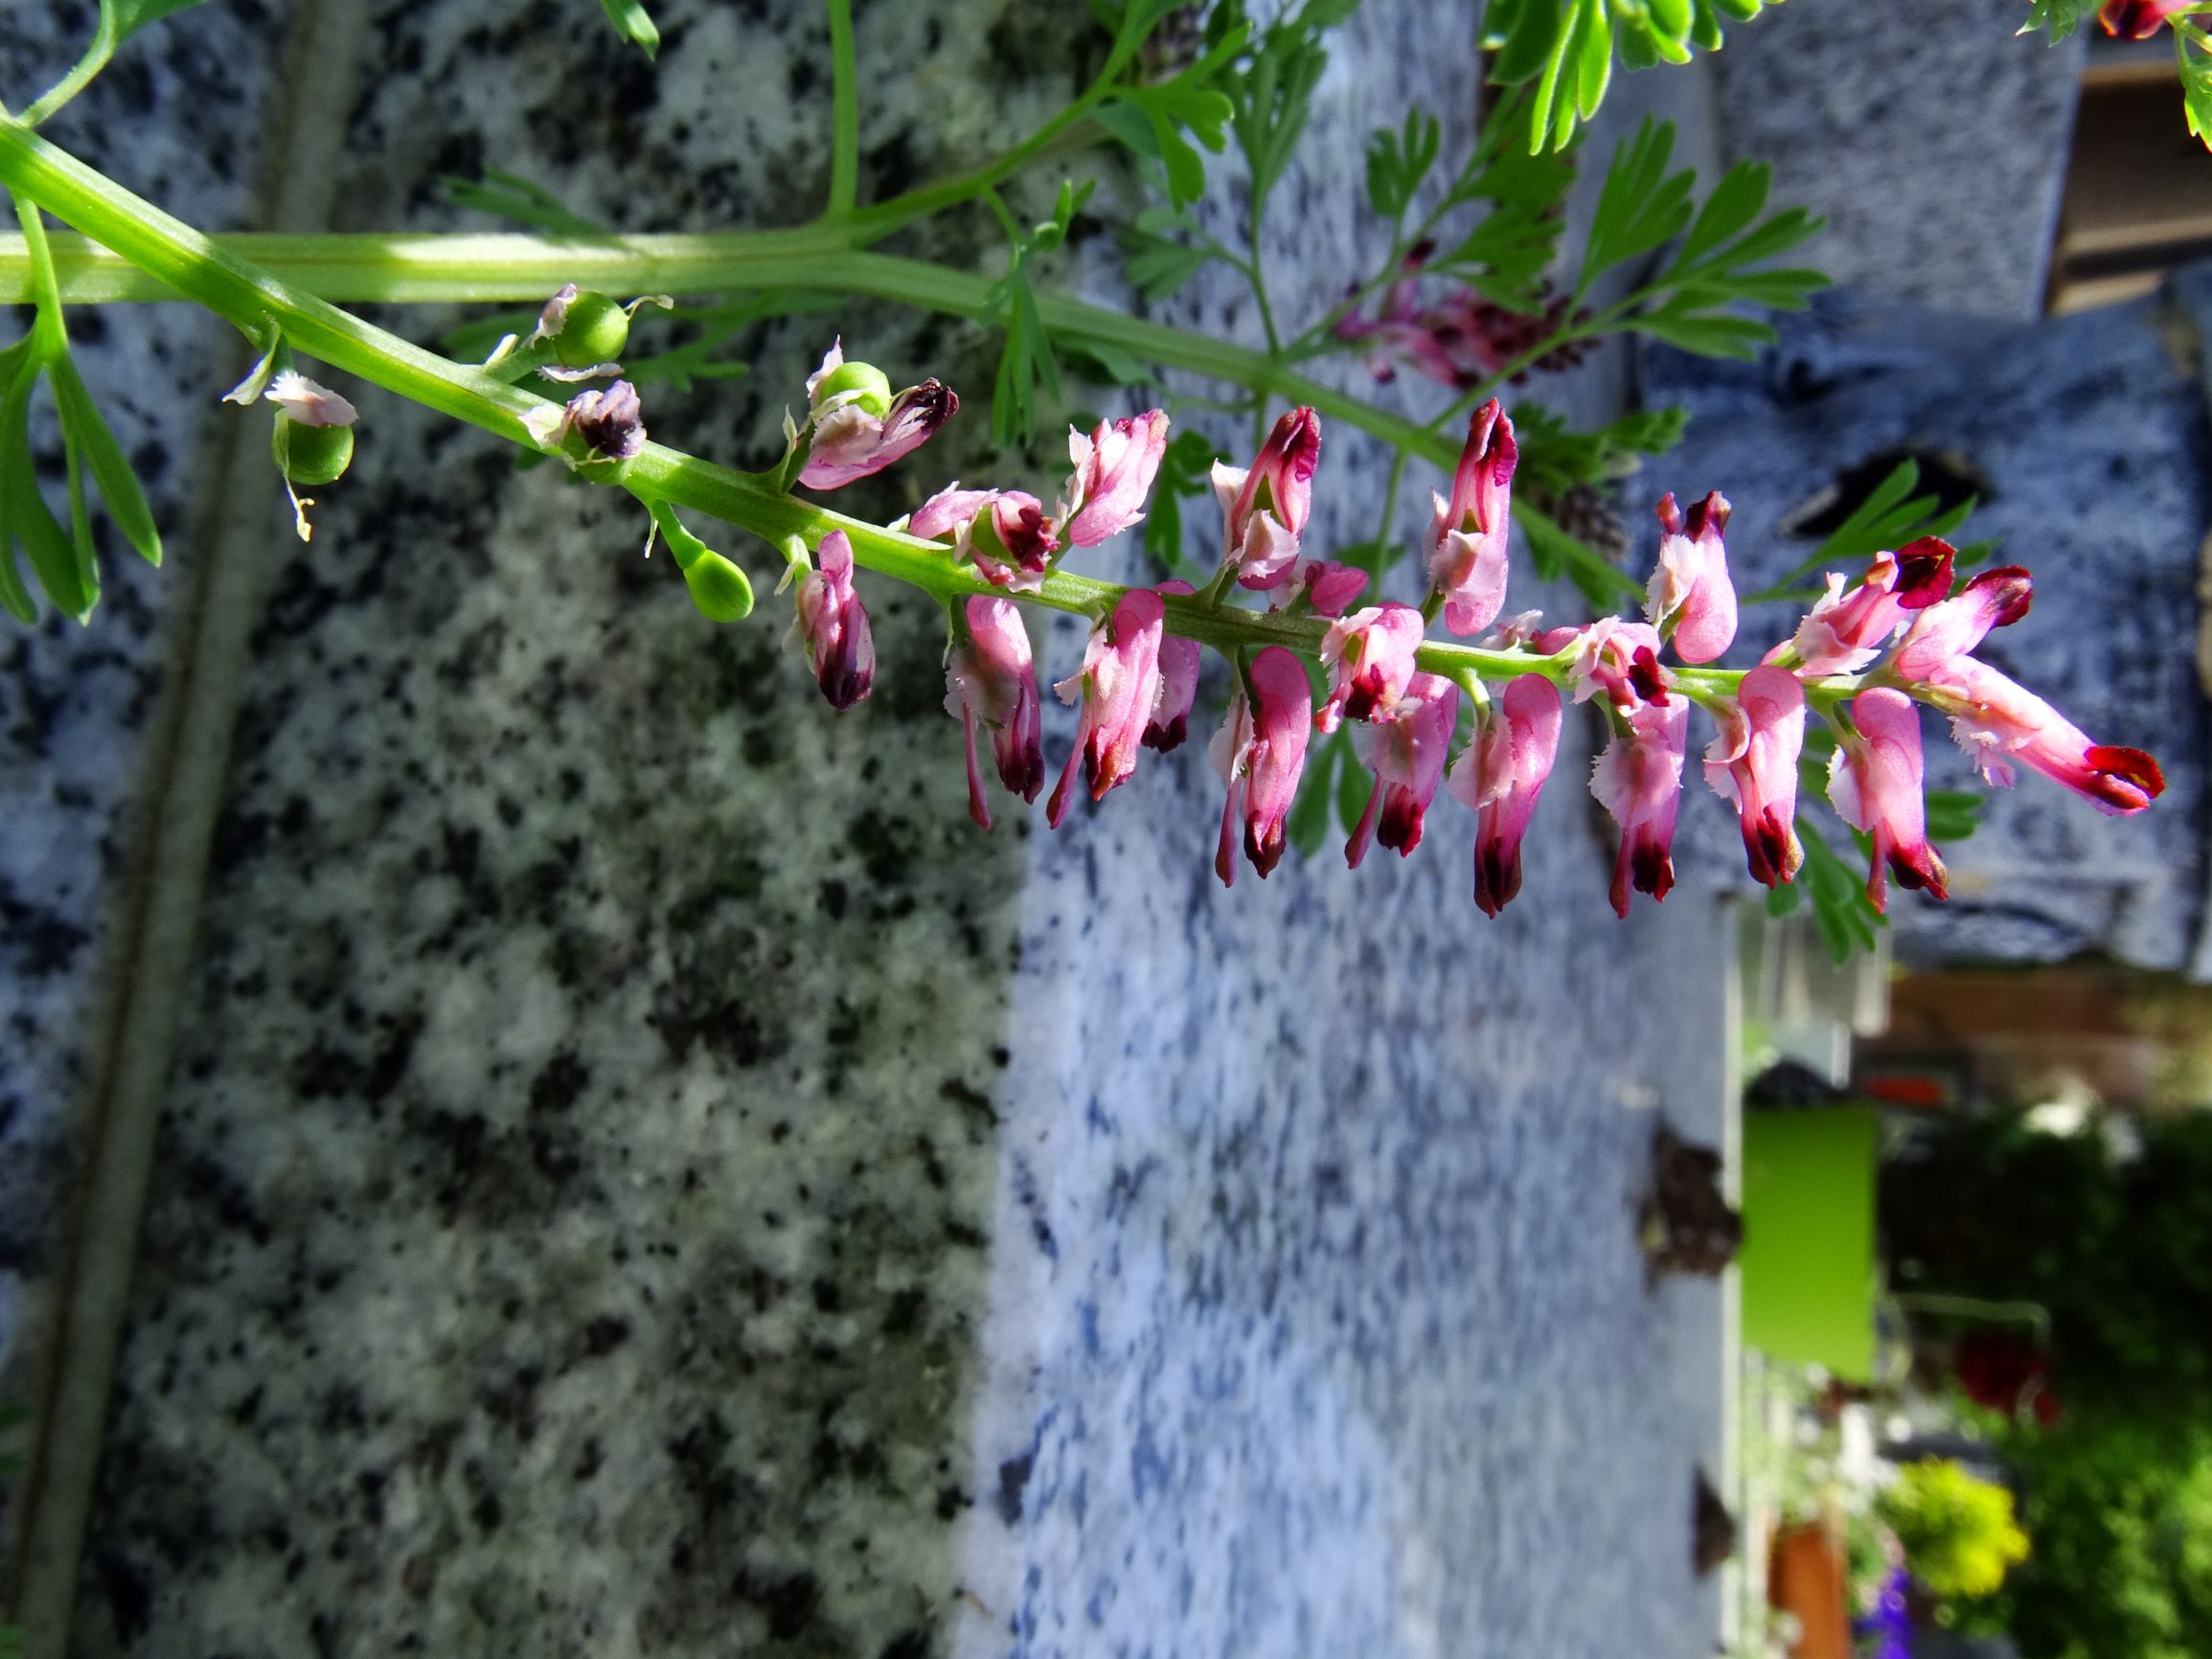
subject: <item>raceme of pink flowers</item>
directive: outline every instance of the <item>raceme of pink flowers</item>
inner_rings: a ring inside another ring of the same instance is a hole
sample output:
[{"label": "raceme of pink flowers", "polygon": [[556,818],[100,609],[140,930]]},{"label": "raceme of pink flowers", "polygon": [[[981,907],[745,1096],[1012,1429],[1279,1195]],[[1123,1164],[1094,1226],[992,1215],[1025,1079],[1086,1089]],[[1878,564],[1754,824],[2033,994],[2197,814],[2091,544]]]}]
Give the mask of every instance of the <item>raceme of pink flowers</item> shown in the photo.
[{"label": "raceme of pink flowers", "polygon": [[[1870,843],[1869,900],[1883,909],[1890,881],[1944,898],[1949,876],[1927,833],[1921,703],[1950,717],[1953,736],[1988,782],[2007,785],[2024,764],[2114,814],[2141,811],[2164,787],[2156,761],[2139,750],[2096,743],[2045,702],[1973,654],[1989,633],[2027,614],[2033,584],[2025,569],[2001,566],[1956,583],[1954,549],[1931,536],[1876,556],[1855,582],[1836,574],[1789,637],[1742,674],[1706,669],[1734,645],[1740,619],[1725,549],[1730,504],[1717,491],[1684,509],[1669,494],[1656,506],[1663,535],[1642,617],[1546,628],[1534,611],[1505,620],[1511,490],[1518,453],[1512,422],[1494,399],[1472,412],[1461,459],[1425,534],[1428,604],[1358,603],[1367,576],[1308,551],[1322,422],[1304,406],[1280,418],[1249,467],[1214,466],[1223,529],[1216,577],[1202,600],[1186,581],[1123,590],[1093,623],[1080,668],[1054,688],[1077,709],[1077,733],[1047,803],[1048,823],[1061,825],[1082,792],[1096,803],[1135,774],[1142,749],[1174,750],[1186,739],[1199,677],[1201,645],[1170,627],[1171,607],[1221,602],[1233,589],[1266,595],[1272,612],[1324,623],[1311,662],[1282,643],[1234,652],[1229,705],[1209,755],[1226,789],[1215,867],[1225,884],[1244,861],[1265,878],[1279,863],[1312,736],[1350,728],[1354,753],[1376,781],[1345,852],[1356,868],[1377,844],[1404,855],[1418,846],[1440,785],[1476,815],[1473,898],[1493,917],[1520,890],[1523,843],[1561,746],[1565,702],[1593,705],[1608,733],[1588,786],[1619,827],[1610,901],[1626,917],[1635,891],[1662,900],[1676,883],[1673,851],[1695,704],[1714,726],[1702,756],[1704,782],[1738,812],[1749,874],[1770,887],[1792,881],[1805,859],[1796,821],[1809,720],[1835,736],[1826,786],[1831,807]],[[980,739],[1006,791],[1033,803],[1045,780],[1037,664],[1016,599],[1040,592],[1068,549],[1095,547],[1139,523],[1167,449],[1168,416],[1158,410],[1070,433],[1071,472],[1053,508],[1020,489],[947,486],[892,529],[938,545],[989,590],[947,602],[946,710],[963,722],[971,816],[985,830],[992,822]],[[809,384],[810,421],[792,437],[800,485],[835,489],[918,447],[958,405],[935,380],[893,397],[882,375],[832,350]],[[841,709],[868,695],[875,657],[848,535],[827,534],[797,584],[795,631],[825,696]],[[1426,619],[1439,614],[1450,634],[1478,641],[1489,684],[1426,637]]]}]

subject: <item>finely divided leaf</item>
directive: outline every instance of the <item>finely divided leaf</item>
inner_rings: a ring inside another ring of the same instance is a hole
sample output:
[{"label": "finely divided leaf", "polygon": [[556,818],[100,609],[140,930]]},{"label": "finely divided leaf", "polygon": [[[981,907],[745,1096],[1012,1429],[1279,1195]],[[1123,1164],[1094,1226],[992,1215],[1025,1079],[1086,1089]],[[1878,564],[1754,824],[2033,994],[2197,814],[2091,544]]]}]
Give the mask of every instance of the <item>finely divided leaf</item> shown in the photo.
[{"label": "finely divided leaf", "polygon": [[118,531],[148,562],[159,566],[162,555],[159,534],[149,507],[125,452],[99,412],[71,358],[65,352],[49,365],[48,377],[56,399],[66,446],[83,461]]},{"label": "finely divided leaf", "polygon": [[589,238],[607,236],[606,228],[573,212],[546,189],[516,173],[487,168],[481,182],[446,175],[439,181],[448,200],[457,207],[488,213],[552,235]]}]

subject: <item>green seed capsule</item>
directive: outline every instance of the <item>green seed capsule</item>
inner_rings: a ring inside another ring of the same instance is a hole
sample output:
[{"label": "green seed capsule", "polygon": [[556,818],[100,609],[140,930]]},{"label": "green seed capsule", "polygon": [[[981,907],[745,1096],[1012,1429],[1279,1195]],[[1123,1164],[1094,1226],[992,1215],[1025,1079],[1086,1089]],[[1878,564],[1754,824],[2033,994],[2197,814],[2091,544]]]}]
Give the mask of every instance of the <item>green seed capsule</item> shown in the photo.
[{"label": "green seed capsule", "polygon": [[308,426],[278,415],[272,438],[272,457],[286,481],[299,486],[317,487],[333,483],[345,473],[353,455],[354,438],[351,426]]},{"label": "green seed capsule", "polygon": [[873,364],[849,360],[836,368],[815,387],[811,400],[812,406],[817,412],[832,404],[856,403],[869,414],[880,418],[888,413],[892,402],[892,391],[886,375]]},{"label": "green seed capsule", "polygon": [[702,549],[684,569],[685,580],[696,608],[714,622],[737,622],[749,615],[755,603],[750,581],[741,568],[714,551]]},{"label": "green seed capsule", "polygon": [[552,341],[554,355],[560,365],[570,368],[585,368],[619,359],[626,347],[629,329],[629,314],[619,303],[603,293],[582,291],[568,306],[564,322]]}]

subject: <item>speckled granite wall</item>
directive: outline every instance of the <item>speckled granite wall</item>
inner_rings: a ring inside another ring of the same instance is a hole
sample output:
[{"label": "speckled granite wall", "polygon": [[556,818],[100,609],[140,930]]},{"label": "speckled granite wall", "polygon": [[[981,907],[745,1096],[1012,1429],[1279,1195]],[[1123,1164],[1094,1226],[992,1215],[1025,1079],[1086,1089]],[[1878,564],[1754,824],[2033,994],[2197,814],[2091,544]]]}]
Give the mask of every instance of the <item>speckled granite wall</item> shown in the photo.
[{"label": "speckled granite wall", "polygon": [[[137,469],[168,544],[168,569],[153,572],[100,522],[105,594],[90,629],[49,616],[34,633],[0,622],[0,1401],[25,1402],[36,1397],[55,1315],[54,1280],[64,1255],[62,1233],[84,1156],[84,1116],[102,1066],[100,1039],[116,996],[131,873],[148,854],[148,795],[176,647],[175,616],[207,557],[192,534],[212,450],[206,414],[236,374],[232,331],[181,307],[74,310],[70,318],[75,358]],[[253,222],[267,88],[278,43],[263,6],[239,0],[202,7],[189,28],[162,29],[51,124],[53,134],[129,184],[213,226]],[[0,96],[18,106],[59,78],[91,35],[93,6],[10,7],[0,16]],[[57,436],[39,437],[42,472],[57,479],[63,465]],[[11,1511],[8,1481],[0,1478],[0,1516]]]},{"label": "speckled granite wall", "polygon": [[[1654,1110],[1719,1136],[1728,931],[1693,895],[1617,929],[1603,903],[1608,851],[1568,759],[1531,841],[1529,891],[1500,925],[1471,909],[1467,826],[1446,807],[1416,860],[1350,876],[1331,859],[1220,894],[1207,868],[1219,789],[1194,743],[1055,837],[1013,811],[987,841],[965,821],[957,727],[939,711],[938,628],[911,598],[865,580],[883,667],[874,698],[840,719],[814,699],[770,600],[750,625],[709,628],[621,507],[366,392],[360,459],[285,570],[259,627],[80,1587],[77,1653],[1077,1654],[1109,1650],[1602,1655],[1709,1653],[1717,1614],[1689,1571],[1689,1472],[1719,1433],[1719,1292],[1704,1284],[1646,1292],[1630,1234]],[[823,180],[814,6],[660,6],[667,41],[657,72],[611,40],[588,5],[379,5],[342,201],[355,225],[464,223],[435,201],[437,174],[512,167],[626,229],[802,215]],[[1052,7],[861,7],[862,57],[890,90],[864,113],[864,188],[880,193],[966,159],[1031,112],[953,94],[1054,43]],[[857,307],[764,337],[751,377],[651,403],[655,432],[741,464],[755,458],[830,326],[893,371],[984,384],[991,357],[980,333]],[[1388,87],[1455,110],[1472,63],[1437,51],[1428,7],[1373,0],[1321,100],[1322,155],[1351,150]],[[1334,176],[1286,185],[1272,267],[1291,307],[1336,292],[1350,221]],[[1358,535],[1380,480],[1372,449],[1333,431],[1320,491],[1326,534]],[[975,433],[933,443],[873,505],[977,466]],[[1253,320],[1222,290],[1191,294],[1182,317],[1248,336]],[[1078,650],[1065,625],[1039,640],[1056,673]]]},{"label": "speckled granite wall", "polygon": [[2029,8],[2019,0],[1926,0],[1920,4],[1879,6],[1799,4],[1771,7],[1750,25],[1733,25],[1712,66],[1722,142],[1728,158],[1771,161],[1778,198],[1805,203],[1828,218],[1827,232],[1810,249],[1813,259],[1840,283],[1962,312],[2021,320],[2040,314],[2087,31],[2051,48],[2043,35],[2015,37]]},{"label": "speckled granite wall", "polygon": [[[1997,559],[2030,566],[2037,593],[2028,618],[1992,635],[1978,653],[2050,699],[2100,741],[2144,747],[2160,759],[2170,787],[2151,812],[2114,820],[2025,769],[2012,791],[1992,791],[1980,832],[1944,852],[1955,876],[1948,905],[1902,893],[1892,900],[1900,953],[1915,961],[1994,958],[2044,962],[2096,949],[2146,966],[2176,968],[2202,959],[2206,711],[2198,645],[2201,549],[2212,520],[2205,481],[2211,461],[2200,362],[2212,292],[2200,270],[2173,296],[2018,327],[1836,295],[1783,325],[1784,344],[1756,365],[1715,365],[1660,352],[1649,366],[1652,396],[1691,409],[1679,467],[1729,481],[1731,561],[1745,591],[1776,581],[1819,541],[1779,530],[1847,472],[1916,452],[1979,487],[1980,504],[1961,536],[1999,541]],[[1940,718],[1924,722],[1931,781],[1955,787],[1976,782]],[[1794,610],[1747,608],[1739,654],[1759,648],[1794,625]],[[1704,812],[1699,829],[1721,831],[1717,815]]]}]

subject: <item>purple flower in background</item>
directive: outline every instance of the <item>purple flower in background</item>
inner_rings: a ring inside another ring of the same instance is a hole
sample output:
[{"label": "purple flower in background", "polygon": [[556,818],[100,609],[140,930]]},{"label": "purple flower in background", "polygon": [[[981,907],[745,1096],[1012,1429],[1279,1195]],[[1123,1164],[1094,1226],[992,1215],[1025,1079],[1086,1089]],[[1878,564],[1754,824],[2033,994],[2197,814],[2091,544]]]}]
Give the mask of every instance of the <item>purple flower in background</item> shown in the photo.
[{"label": "purple flower in background", "polygon": [[1905,1595],[1911,1575],[1902,1566],[1893,1569],[1883,1579],[1872,1613],[1855,1623],[1855,1634],[1878,1638],[1872,1659],[1910,1659],[1910,1634],[1913,1626]]}]

